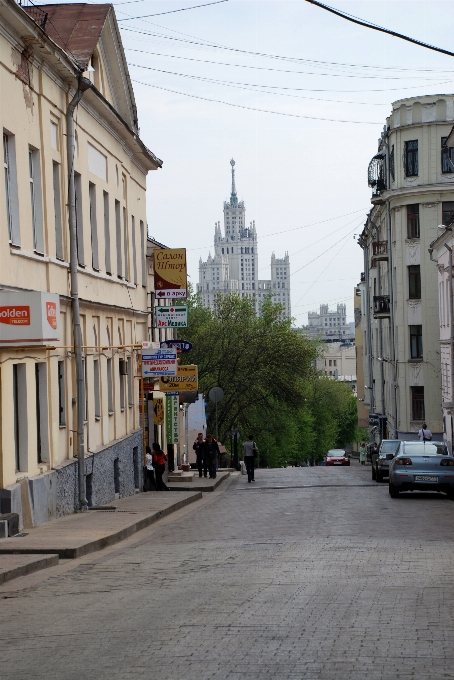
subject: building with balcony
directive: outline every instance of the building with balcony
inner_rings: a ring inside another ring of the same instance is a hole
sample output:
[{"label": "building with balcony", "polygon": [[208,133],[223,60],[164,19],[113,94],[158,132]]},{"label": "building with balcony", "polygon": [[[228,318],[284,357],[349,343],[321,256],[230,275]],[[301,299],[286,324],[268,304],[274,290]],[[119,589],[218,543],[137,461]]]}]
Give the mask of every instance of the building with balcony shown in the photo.
[{"label": "building with balcony", "polygon": [[288,252],[281,258],[277,258],[273,252],[271,259],[271,280],[262,280],[258,279],[258,247],[256,227],[253,220],[247,228],[244,201],[238,201],[235,180],[235,162],[232,158],[231,163],[232,183],[230,201],[224,203],[224,236],[222,232],[220,222],[215,222],[214,257],[210,252],[206,261],[199,260],[199,280],[197,291],[204,306],[213,309],[218,295],[225,295],[233,292],[251,301],[258,314],[264,299],[271,295],[272,302],[281,304],[283,308],[282,316],[286,318],[291,318],[290,277],[290,266]]},{"label": "building with balcony", "polygon": [[372,434],[378,433],[377,422],[384,424],[382,434],[391,438],[414,439],[424,420],[435,437],[442,438],[444,429],[442,415],[442,366],[440,361],[437,269],[427,255],[427,249],[439,232],[437,225],[450,223],[454,217],[454,152],[446,142],[454,123],[454,95],[434,95],[405,99],[395,102],[379,140],[377,153],[369,164],[368,179],[372,192],[372,207],[359,240],[364,253],[364,281],[361,285],[362,306],[364,393],[364,403],[369,410]]},{"label": "building with balcony", "polygon": [[[11,0],[0,3],[0,77],[1,81],[0,122],[3,134],[4,181],[0,185],[0,489],[1,512],[18,512],[25,527],[72,512],[80,506],[76,410],[82,409],[85,464],[82,477],[89,506],[134,493],[142,484],[142,436],[139,411],[138,344],[151,339],[149,328],[147,247],[146,194],[146,175],[163,164],[140,139],[134,94],[112,5],[66,4],[24,7]],[[77,398],[74,346],[75,308],[70,273],[71,261],[77,281],[81,328],[83,400]],[[75,135],[67,133],[71,118],[70,103],[78,91],[81,96],[74,115]],[[74,205],[74,239],[70,239],[70,214],[68,203]],[[68,181],[74,172],[74,191],[68,190]]]}]

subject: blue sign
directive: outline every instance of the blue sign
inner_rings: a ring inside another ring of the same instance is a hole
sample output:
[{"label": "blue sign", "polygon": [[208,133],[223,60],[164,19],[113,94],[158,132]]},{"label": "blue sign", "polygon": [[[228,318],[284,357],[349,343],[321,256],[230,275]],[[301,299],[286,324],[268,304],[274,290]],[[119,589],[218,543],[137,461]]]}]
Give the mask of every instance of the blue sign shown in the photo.
[{"label": "blue sign", "polygon": [[174,348],[178,352],[185,352],[190,351],[193,347],[192,343],[182,340],[175,339],[177,340],[167,340],[160,343],[161,349],[167,349]]}]

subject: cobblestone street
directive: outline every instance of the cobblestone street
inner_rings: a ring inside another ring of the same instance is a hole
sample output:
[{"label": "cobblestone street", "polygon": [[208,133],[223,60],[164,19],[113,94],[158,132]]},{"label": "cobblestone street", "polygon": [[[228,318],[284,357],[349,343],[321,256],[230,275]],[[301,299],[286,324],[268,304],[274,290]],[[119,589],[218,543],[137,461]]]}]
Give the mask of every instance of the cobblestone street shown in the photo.
[{"label": "cobblestone street", "polygon": [[0,587],[1,680],[79,680],[86,677],[96,680],[266,680],[376,680],[454,678],[453,570],[454,504],[441,494],[408,494],[392,501],[386,485],[371,482],[371,469],[354,463],[350,468],[290,468],[283,470],[258,470],[254,484],[248,484],[244,476],[233,476],[210,495],[115,546],[85,558],[67,562]]}]

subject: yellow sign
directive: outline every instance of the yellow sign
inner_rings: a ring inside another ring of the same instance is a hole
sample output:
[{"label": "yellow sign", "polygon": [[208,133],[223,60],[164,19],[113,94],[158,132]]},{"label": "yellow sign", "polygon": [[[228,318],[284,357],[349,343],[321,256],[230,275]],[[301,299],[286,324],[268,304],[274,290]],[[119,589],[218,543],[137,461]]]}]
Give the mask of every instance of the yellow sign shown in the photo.
[{"label": "yellow sign", "polygon": [[153,398],[154,420],[154,424],[164,424],[164,398]]},{"label": "yellow sign", "polygon": [[153,251],[154,261],[154,274],[155,294],[157,299],[171,298],[175,299],[187,297],[187,276],[186,249],[156,249]]},{"label": "yellow sign", "polygon": [[193,392],[198,390],[198,367],[195,365],[185,365],[177,367],[177,377],[167,376],[160,376],[159,386],[159,390],[163,392]]}]

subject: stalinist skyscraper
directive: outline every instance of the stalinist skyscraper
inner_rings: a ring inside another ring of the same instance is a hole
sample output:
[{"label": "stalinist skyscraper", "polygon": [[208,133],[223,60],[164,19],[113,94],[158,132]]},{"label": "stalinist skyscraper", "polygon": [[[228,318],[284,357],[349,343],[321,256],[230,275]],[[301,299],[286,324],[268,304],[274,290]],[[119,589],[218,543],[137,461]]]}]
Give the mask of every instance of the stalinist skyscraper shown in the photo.
[{"label": "stalinist skyscraper", "polygon": [[247,227],[244,201],[238,201],[235,180],[235,160],[230,160],[232,180],[230,202],[224,202],[224,236],[222,233],[220,221],[215,223],[214,247],[214,256],[209,253],[207,261],[203,262],[201,258],[199,264],[199,282],[197,289],[205,306],[213,308],[216,295],[235,291],[241,296],[252,300],[258,314],[264,298],[271,293],[273,302],[282,303],[284,317],[291,317],[290,286],[290,269],[288,252],[282,259],[276,258],[273,252],[271,259],[271,280],[258,280],[258,250],[255,220]]}]

